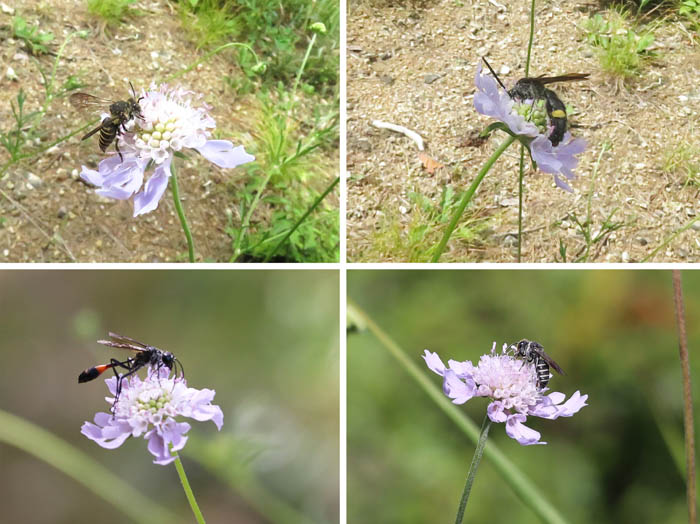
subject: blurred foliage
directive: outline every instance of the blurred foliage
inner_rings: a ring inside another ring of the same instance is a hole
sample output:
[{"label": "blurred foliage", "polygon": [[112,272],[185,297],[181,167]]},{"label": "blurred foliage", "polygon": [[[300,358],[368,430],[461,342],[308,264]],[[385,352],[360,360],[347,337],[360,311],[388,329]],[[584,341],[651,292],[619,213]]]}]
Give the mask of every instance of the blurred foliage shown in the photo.
[{"label": "blurred foliage", "polygon": [[[107,409],[105,385],[100,380],[78,385],[77,374],[86,367],[109,361],[118,351],[94,343],[112,330],[171,351],[182,361],[190,386],[216,390],[215,402],[224,412],[224,426],[219,433],[212,423],[191,422],[190,441],[180,454],[203,513],[211,522],[264,523],[332,523],[338,521],[339,436],[338,393],[338,275],[336,271],[0,271],[0,308],[3,312],[3,336],[0,340],[0,408],[35,423],[88,454],[151,499],[186,517],[191,514],[173,467],[154,466],[143,439],[130,439],[116,450],[104,450],[80,434],[82,422]],[[51,467],[14,448],[0,445],[0,489],[3,493],[3,522],[60,523],[94,522],[97,514],[101,523],[124,523],[124,515]]]},{"label": "blurred foliage", "polygon": [[[359,305],[424,368],[421,353],[427,348],[447,359],[475,361],[493,345],[525,338],[537,339],[568,374],[554,377],[549,387],[568,396],[578,390],[589,395],[589,406],[573,417],[550,421],[529,417],[527,425],[541,432],[546,446],[522,447],[506,435],[502,423],[493,426],[489,436],[528,475],[570,522],[635,522],[675,523],[687,520],[684,480],[682,394],[670,271],[482,271],[349,271],[347,295]],[[451,522],[455,515],[474,446],[433,404],[370,333],[355,328],[348,336],[348,522],[365,522],[400,523]],[[507,488],[485,458],[479,469],[467,509],[466,522],[530,524],[538,521]],[[684,288],[689,340],[697,400],[700,361],[691,354],[700,343],[700,325],[693,321],[700,310],[700,272],[684,272]],[[488,401],[476,398],[461,407],[477,425],[482,421]],[[438,386],[441,378],[426,369]]]},{"label": "blurred foliage", "polygon": [[[291,84],[301,64],[310,36],[309,28],[313,23],[322,22],[329,31],[320,36],[314,52],[309,56],[303,79],[304,83],[312,90],[331,97],[336,94],[339,75],[339,3],[335,0],[320,0],[313,2],[302,0],[243,0],[233,3],[222,0],[190,0],[179,2],[179,14],[183,26],[198,49],[207,49],[227,42],[236,41],[250,44],[268,66],[262,74],[264,83],[270,87],[279,82]],[[239,51],[235,61],[249,79],[256,78],[260,72],[255,70],[258,60],[247,51]],[[251,90],[249,86],[239,85],[241,91]]]}]

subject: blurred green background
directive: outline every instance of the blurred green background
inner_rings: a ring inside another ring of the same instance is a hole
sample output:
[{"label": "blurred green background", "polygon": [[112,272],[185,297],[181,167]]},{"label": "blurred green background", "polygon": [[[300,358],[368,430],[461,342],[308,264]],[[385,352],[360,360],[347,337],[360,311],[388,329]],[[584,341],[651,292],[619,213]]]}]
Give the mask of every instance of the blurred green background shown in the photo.
[{"label": "blurred green background", "polygon": [[[174,270],[120,271],[82,270],[20,271],[0,270],[0,310],[2,314],[2,335],[0,339],[0,408],[46,429],[86,454],[154,501],[182,517],[182,523],[194,520],[173,466],[154,465],[145,440],[131,438],[117,450],[106,450],[79,434],[81,425],[98,411],[107,411],[107,390],[102,379],[79,385],[76,378],[84,368],[108,361],[117,351],[94,343],[111,330],[173,352],[182,361],[190,387],[216,389],[215,403],[224,411],[224,425],[220,433],[212,422],[192,421],[187,445],[180,453],[196,497],[207,522],[265,523],[272,522],[336,523],[338,519],[339,439],[339,280],[337,271]],[[72,479],[33,456],[0,442],[0,487],[3,523],[130,523],[124,514]]]},{"label": "blurred green background", "polygon": [[[588,406],[572,417],[552,421],[529,417],[526,425],[540,432],[548,445],[524,447],[506,436],[503,424],[493,424],[488,438],[522,470],[565,518],[574,523],[686,523],[681,376],[671,271],[597,270],[484,270],[384,271],[348,271],[348,296],[406,351],[410,358],[428,373],[431,381],[441,388],[441,378],[428,370],[420,356],[426,348],[437,352],[446,364],[448,359],[477,361],[492,345],[527,338],[539,341],[568,374],[553,376],[550,389],[570,395],[577,390],[589,395]],[[348,333],[348,523],[453,523],[475,446],[435,404],[368,330]],[[535,523],[540,521],[516,496],[485,457],[478,470],[464,522],[481,523]],[[700,359],[692,350],[700,345],[700,327],[696,321],[700,307],[700,270],[683,272],[686,315],[695,400],[699,395]],[[459,408],[480,427],[488,401],[477,397]]]}]

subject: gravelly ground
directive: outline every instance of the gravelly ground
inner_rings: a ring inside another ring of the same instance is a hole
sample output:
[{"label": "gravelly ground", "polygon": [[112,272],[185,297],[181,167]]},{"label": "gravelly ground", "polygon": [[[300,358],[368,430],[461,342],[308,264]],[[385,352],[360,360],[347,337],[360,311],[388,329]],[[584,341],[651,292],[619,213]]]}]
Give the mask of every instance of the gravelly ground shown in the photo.
[{"label": "gravelly ground", "polygon": [[[468,147],[468,138],[491,122],[473,109],[473,76],[480,57],[485,55],[510,86],[523,74],[529,28],[529,3],[459,2],[445,0],[404,6],[374,2],[350,2],[348,22],[348,204],[347,209],[348,259],[353,262],[426,260],[425,245],[417,252],[408,248],[423,217],[415,196],[416,192],[436,205],[446,184],[463,191],[505,135],[495,135],[482,147]],[[604,262],[641,261],[675,231],[699,215],[698,188],[682,169],[668,169],[668,155],[681,146],[692,151],[689,160],[697,166],[700,161],[700,144],[696,134],[700,102],[700,54],[680,22],[667,23],[656,30],[655,57],[635,80],[622,84],[603,74],[580,26],[595,12],[592,4],[557,0],[538,6],[531,75],[591,72],[591,80],[574,85],[557,84],[556,91],[578,111],[574,120],[582,126],[573,132],[586,138],[590,147],[581,157],[572,195],[555,187],[549,174],[527,171],[525,185],[523,262],[556,262],[562,241],[570,257],[584,249],[583,236],[570,218],[572,214],[585,219],[590,195],[593,234],[599,231],[604,220],[614,211],[613,219],[625,225],[592,247],[587,261]],[[483,224],[472,236],[453,237],[441,261],[515,261],[514,234],[517,230],[517,148],[505,152],[479,188],[469,218]],[[697,262],[700,256],[697,222],[654,256],[652,261]],[[402,125],[417,132],[425,139],[430,156],[445,166],[430,174],[422,168],[414,142],[402,135],[370,126],[375,119]],[[605,142],[613,148],[602,155],[596,177],[592,170]]]}]

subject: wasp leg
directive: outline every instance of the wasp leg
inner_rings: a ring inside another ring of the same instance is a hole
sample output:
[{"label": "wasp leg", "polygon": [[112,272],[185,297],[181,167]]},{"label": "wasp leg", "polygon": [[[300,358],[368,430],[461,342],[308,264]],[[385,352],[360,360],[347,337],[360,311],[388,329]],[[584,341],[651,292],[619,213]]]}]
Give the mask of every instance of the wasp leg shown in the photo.
[{"label": "wasp leg", "polygon": [[120,157],[120,161],[123,162],[123,155],[122,155],[118,145],[119,139],[119,135],[117,135],[115,139],[115,148]]}]

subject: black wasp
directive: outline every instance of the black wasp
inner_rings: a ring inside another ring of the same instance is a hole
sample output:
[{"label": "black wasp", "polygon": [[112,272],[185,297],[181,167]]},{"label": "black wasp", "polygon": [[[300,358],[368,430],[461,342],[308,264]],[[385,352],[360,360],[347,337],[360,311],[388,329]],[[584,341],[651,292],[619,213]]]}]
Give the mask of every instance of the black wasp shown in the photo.
[{"label": "black wasp", "polygon": [[558,145],[563,138],[567,128],[567,121],[566,106],[552,90],[545,87],[546,84],[562,82],[586,80],[590,73],[573,73],[552,77],[541,76],[537,77],[527,77],[519,79],[511,90],[507,90],[486,59],[481,57],[498,82],[511,98],[519,102],[530,100],[534,103],[539,100],[544,100],[546,110],[552,130],[548,138],[554,147]]},{"label": "black wasp", "polygon": [[550,379],[550,367],[562,375],[565,374],[558,364],[545,353],[542,345],[536,342],[523,339],[515,345],[511,346],[514,350],[517,356],[526,358],[527,362],[534,362],[536,374],[536,385],[538,389],[542,389],[546,387]]},{"label": "black wasp", "polygon": [[[81,373],[78,378],[79,383],[88,382],[95,379],[108,369],[113,369],[117,380],[116,394],[112,409],[113,413],[121,392],[123,380],[148,365],[155,370],[156,375],[163,366],[170,370],[175,369],[176,377],[179,365],[180,378],[184,377],[184,369],[178,359],[171,353],[133,339],[129,337],[109,332],[108,336],[113,340],[98,340],[97,343],[111,347],[130,350],[136,352],[134,356],[122,361],[112,358],[109,363],[88,368]],[[120,375],[117,371],[118,367],[127,371]]]},{"label": "black wasp", "polygon": [[99,126],[83,136],[81,140],[85,140],[100,131],[99,145],[102,152],[105,152],[111,143],[115,140],[115,148],[119,155],[121,160],[124,161],[118,146],[119,137],[122,133],[127,131],[126,124],[135,117],[143,119],[143,117],[139,103],[144,97],[136,98],[136,93],[130,81],[132,97],[125,101],[113,101],[97,97],[83,92],[75,93],[70,96],[70,102],[77,108],[83,110],[98,108],[104,108],[106,104],[109,104],[110,116],[104,118]]}]

